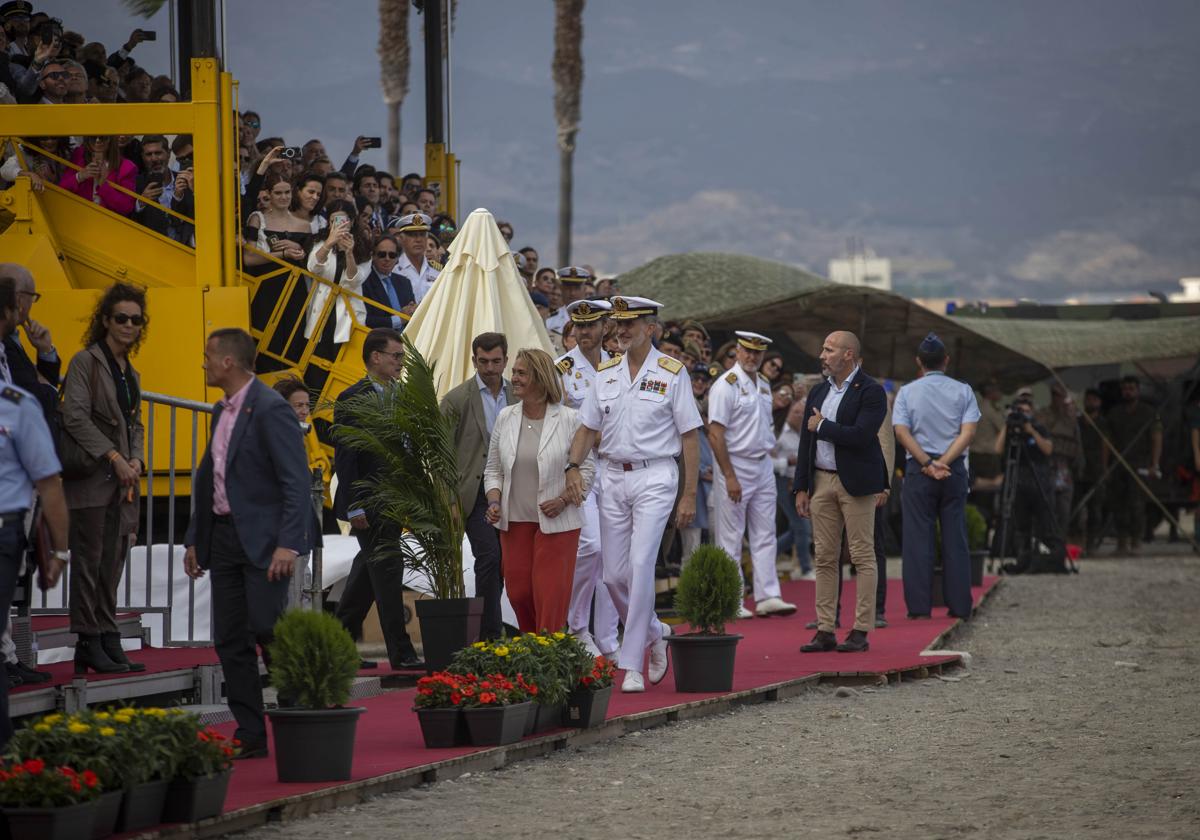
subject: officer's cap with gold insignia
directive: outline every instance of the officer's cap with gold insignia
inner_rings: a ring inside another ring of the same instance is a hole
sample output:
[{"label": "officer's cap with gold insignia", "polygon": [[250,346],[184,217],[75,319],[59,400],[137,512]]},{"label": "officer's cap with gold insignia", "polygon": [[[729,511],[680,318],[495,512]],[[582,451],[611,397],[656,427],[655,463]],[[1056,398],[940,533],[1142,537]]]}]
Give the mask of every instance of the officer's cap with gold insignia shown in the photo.
[{"label": "officer's cap with gold insignia", "polygon": [[773,341],[765,336],[756,333],[747,331],[735,331],[735,335],[740,346],[752,351],[765,351]]},{"label": "officer's cap with gold insignia", "polygon": [[399,232],[426,232],[430,230],[432,221],[430,217],[424,214],[418,212],[416,213],[408,214],[392,220],[395,224],[388,224],[393,228],[398,227]]},{"label": "officer's cap with gold insignia", "polygon": [[612,307],[611,318],[615,320],[631,320],[645,316],[656,316],[662,304],[647,298],[617,295],[611,298]]},{"label": "officer's cap with gold insignia", "polygon": [[576,323],[590,323],[598,320],[610,312],[612,306],[608,301],[588,300],[580,300],[568,304],[565,308],[572,321]]},{"label": "officer's cap with gold insignia", "polygon": [[593,279],[593,275],[585,268],[577,266],[570,266],[558,269],[557,275],[561,283],[574,284],[581,284]]}]

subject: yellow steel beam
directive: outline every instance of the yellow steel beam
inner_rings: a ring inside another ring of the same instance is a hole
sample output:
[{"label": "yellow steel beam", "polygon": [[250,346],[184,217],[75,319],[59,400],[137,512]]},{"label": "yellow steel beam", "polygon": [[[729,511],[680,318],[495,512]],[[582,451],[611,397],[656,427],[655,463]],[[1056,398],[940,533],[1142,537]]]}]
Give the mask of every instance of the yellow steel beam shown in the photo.
[{"label": "yellow steel beam", "polygon": [[108,135],[154,133],[166,134],[195,133],[195,110],[191,103],[173,103],[69,104],[47,105],[5,105],[3,114],[6,132],[26,137],[57,136]]},{"label": "yellow steel beam", "polygon": [[222,199],[220,85],[217,60],[200,58],[192,61],[192,106],[195,122],[193,154],[195,171],[202,175],[194,181],[195,215],[196,285],[229,285],[235,282],[234,277],[226,277],[223,270],[223,236],[226,229],[222,217]]},{"label": "yellow steel beam", "polygon": [[239,160],[234,131],[236,116],[232,74],[223,71],[220,75],[220,90],[219,115],[222,119],[220,130],[220,148],[222,168],[218,170],[221,187],[222,218],[224,230],[222,236],[222,277],[225,285],[237,285],[239,269],[238,258],[238,245],[240,225],[240,205],[239,198],[240,188],[238,164]]}]

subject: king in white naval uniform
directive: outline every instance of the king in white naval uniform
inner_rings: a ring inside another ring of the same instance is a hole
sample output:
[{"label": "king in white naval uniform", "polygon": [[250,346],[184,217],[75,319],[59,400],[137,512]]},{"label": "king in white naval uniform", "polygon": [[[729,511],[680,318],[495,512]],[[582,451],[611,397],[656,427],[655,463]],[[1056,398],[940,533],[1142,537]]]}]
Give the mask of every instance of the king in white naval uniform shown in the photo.
[{"label": "king in white naval uniform", "polygon": [[[768,381],[758,369],[770,339],[756,333],[737,331],[737,361],[729,371],[714,382],[708,395],[709,438],[716,465],[713,474],[715,525],[715,542],[735,560],[740,572],[743,535],[748,532],[753,572],[753,587],[757,613],[760,617],[795,614],[796,605],[783,601],[776,569],[776,485],[770,454],[775,444],[772,420],[772,400]],[[743,607],[739,617],[750,617]]]},{"label": "king in white naval uniform", "polygon": [[[582,508],[583,519],[568,617],[568,628],[591,652],[614,658],[618,643],[618,616],[606,586],[602,585],[603,575],[598,499],[602,490],[600,481],[595,480]],[[555,362],[561,376],[565,405],[579,410],[587,394],[595,387],[596,368],[611,357],[602,347],[606,316],[611,309],[609,302],[578,300],[564,307],[573,324],[576,346]],[[590,629],[594,624],[594,636]]]},{"label": "king in white naval uniform", "polygon": [[427,235],[431,228],[431,218],[421,213],[412,213],[399,218],[399,237],[402,253],[394,270],[409,279],[413,290],[415,302],[419,305],[438,277],[442,265],[429,262],[426,257]]},{"label": "king in white naval uniform", "polygon": [[[654,611],[654,570],[658,549],[672,507],[676,507],[676,527],[686,528],[695,517],[701,419],[684,365],[653,348],[651,337],[661,304],[645,298],[614,296],[610,316],[617,324],[617,340],[623,354],[598,365],[595,387],[586,395],[581,412],[582,423],[572,444],[567,471],[567,493],[577,504],[584,498],[582,478],[577,467],[598,440],[604,490],[599,501],[604,579],[625,628],[617,663],[625,672],[622,692],[644,692],[643,668],[652,683],[660,682],[667,672],[669,627],[658,620]],[[684,476],[681,493],[676,458],[682,452]]]}]

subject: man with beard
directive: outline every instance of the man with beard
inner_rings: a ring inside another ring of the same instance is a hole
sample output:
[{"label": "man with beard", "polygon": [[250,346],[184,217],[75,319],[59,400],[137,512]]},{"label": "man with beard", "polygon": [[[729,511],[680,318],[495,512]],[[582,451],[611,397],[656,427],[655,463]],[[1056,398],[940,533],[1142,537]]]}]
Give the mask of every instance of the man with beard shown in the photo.
[{"label": "man with beard", "polygon": [[[754,612],[760,617],[792,615],[797,607],[783,600],[775,565],[776,555],[775,519],[776,487],[770,454],[775,444],[772,417],[772,400],[768,381],[759,371],[759,365],[771,339],[756,333],[737,330],[737,364],[713,384],[708,397],[709,439],[716,464],[713,487],[715,499],[715,542],[733,558],[741,573],[742,537],[748,532],[753,575]],[[742,604],[738,617],[749,618],[751,614]]]}]

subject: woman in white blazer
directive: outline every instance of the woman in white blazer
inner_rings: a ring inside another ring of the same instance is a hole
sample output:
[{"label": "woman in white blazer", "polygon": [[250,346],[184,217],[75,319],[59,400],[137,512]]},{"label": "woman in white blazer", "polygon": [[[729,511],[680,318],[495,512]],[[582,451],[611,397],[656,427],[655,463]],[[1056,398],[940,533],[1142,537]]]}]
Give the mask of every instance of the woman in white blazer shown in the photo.
[{"label": "woman in white blazer", "polygon": [[[500,530],[505,586],[522,632],[557,631],[566,625],[582,518],[580,508],[565,501],[565,472],[570,445],[581,422],[576,411],[562,404],[561,381],[551,356],[541,349],[523,349],[517,354],[512,371],[513,394],[521,400],[501,410],[494,425],[484,475],[484,488],[488,500],[487,519]],[[586,492],[595,473],[591,456],[580,468]]]},{"label": "woman in white blazer", "polygon": [[[310,253],[307,267],[311,273],[326,280],[328,284],[318,284],[312,295],[306,319],[305,338],[311,338],[334,286],[338,285],[356,295],[361,295],[362,283],[353,254],[354,241],[351,231],[351,211],[353,207],[349,202],[336,202],[329,208],[330,222],[328,237]],[[349,295],[338,295],[333,305],[335,316],[334,343],[340,345],[350,339],[353,322],[365,323],[366,311],[362,298]],[[338,267],[342,270],[339,278]]]}]

